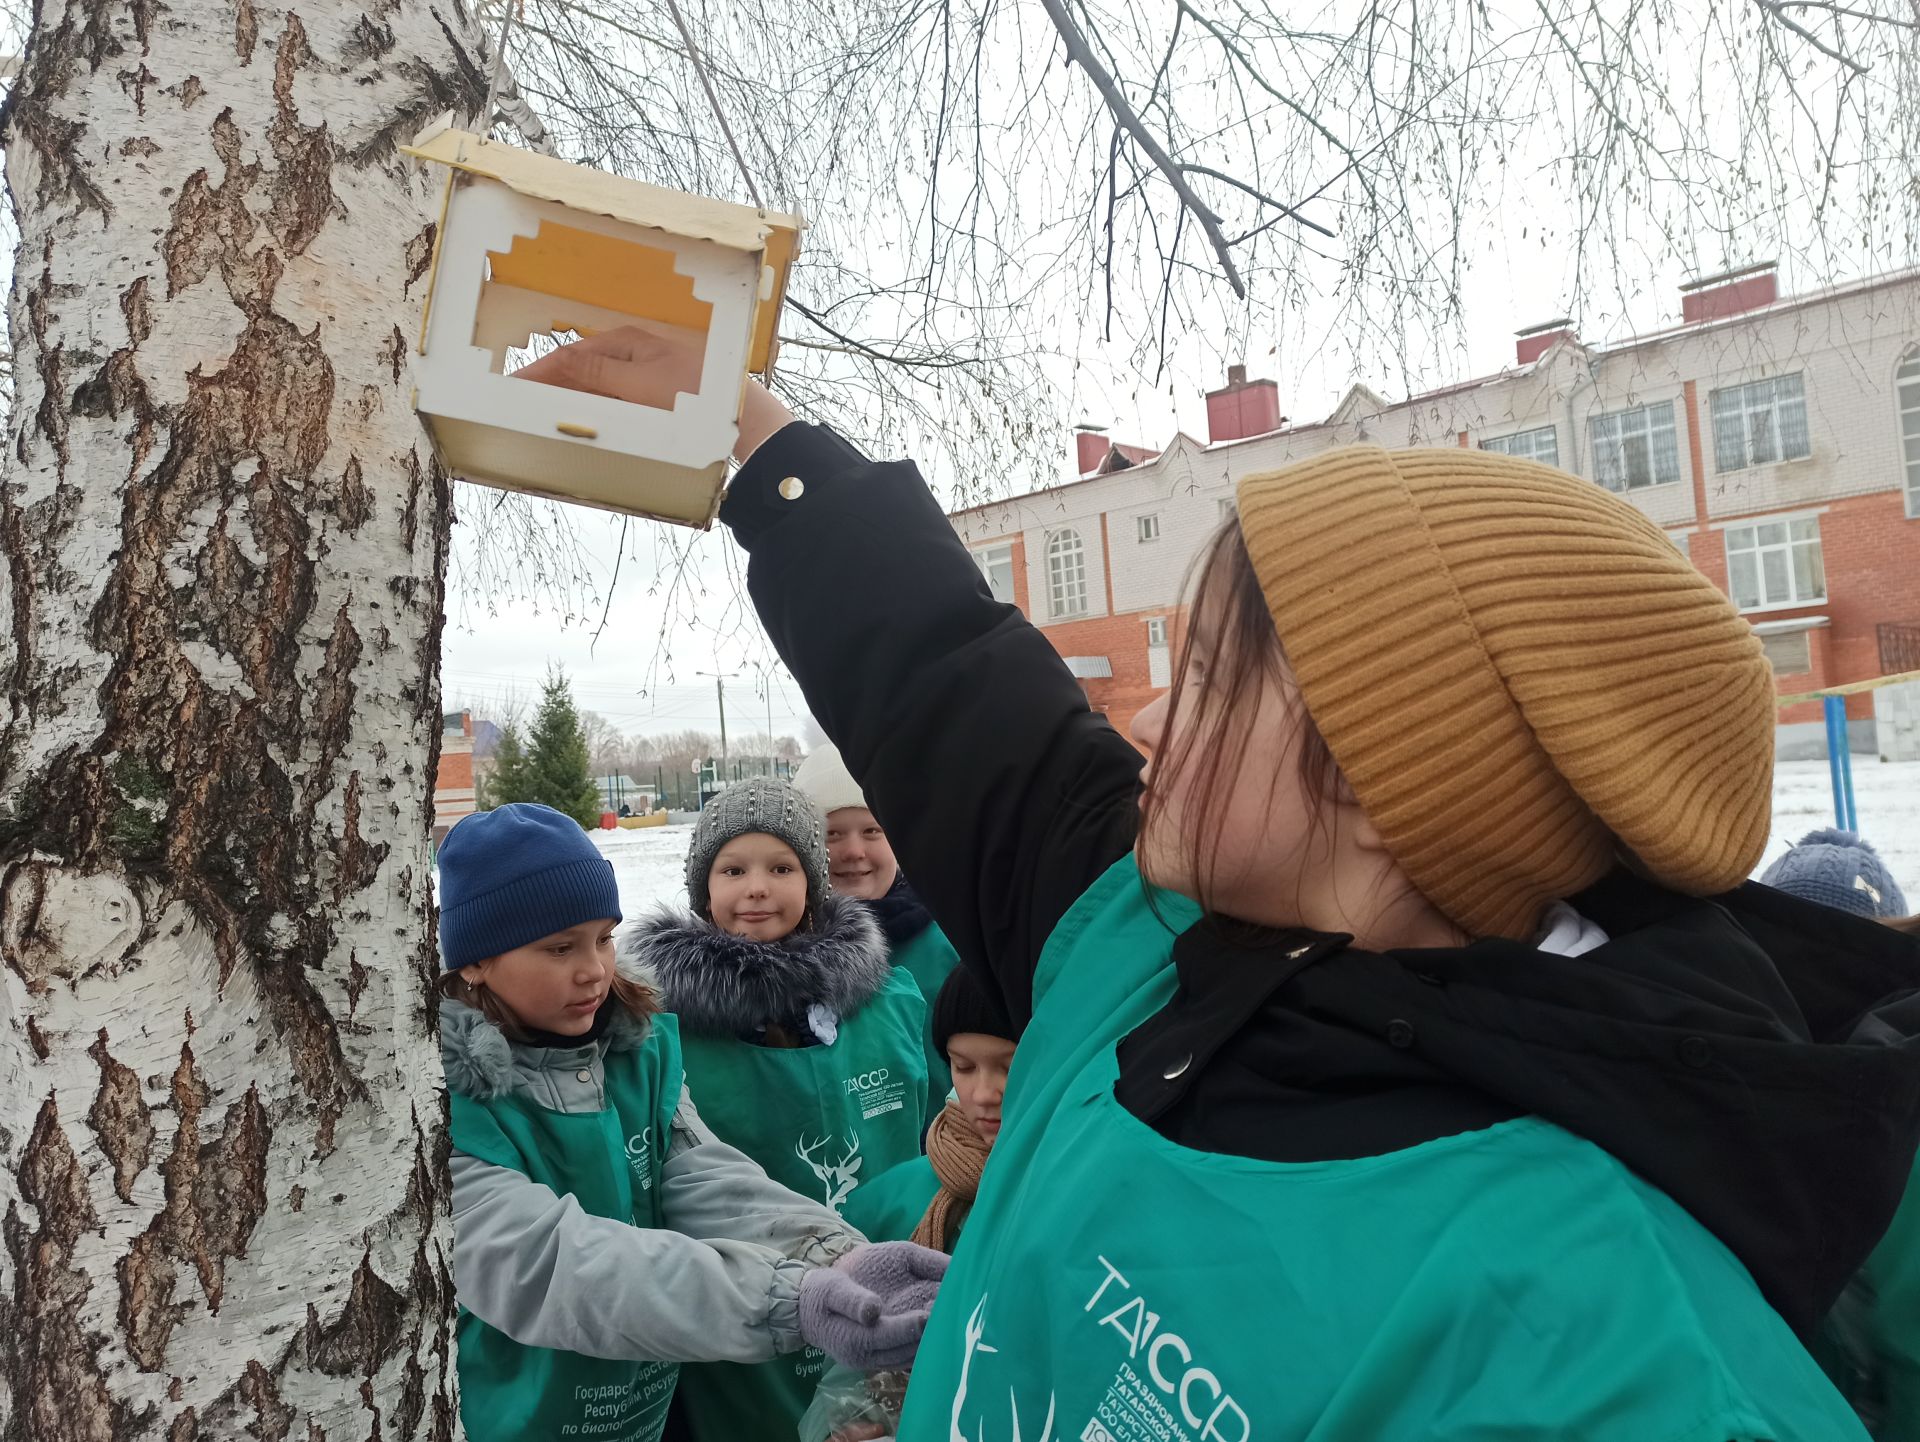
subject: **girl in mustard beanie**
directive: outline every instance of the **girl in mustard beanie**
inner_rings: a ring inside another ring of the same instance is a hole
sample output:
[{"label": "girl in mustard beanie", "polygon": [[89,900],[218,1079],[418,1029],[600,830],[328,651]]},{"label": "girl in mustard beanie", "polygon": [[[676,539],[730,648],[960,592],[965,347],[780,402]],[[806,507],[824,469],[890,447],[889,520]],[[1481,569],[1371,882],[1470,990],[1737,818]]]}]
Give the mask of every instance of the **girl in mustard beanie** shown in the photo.
[{"label": "girl in mustard beanie", "polygon": [[[1909,937],[1745,883],[1768,833],[1774,691],[1762,650],[1730,603],[1633,507],[1588,481],[1477,450],[1343,449],[1239,482],[1239,507],[1200,560],[1174,689],[1134,723],[1148,762],[1097,715],[1044,636],[999,602],[911,465],[875,463],[750,385],[736,477],[721,515],[750,554],[749,587],[765,624],[941,926],[1024,1031],[994,1154],[912,1372],[900,1442],[1011,1436],[1204,1442],[1397,1442],[1401,1439],[1751,1442],[1865,1435],[1804,1345],[1896,1211],[1920,1135],[1919,952]],[[617,345],[635,399],[686,388],[690,361],[664,341]],[[851,611],[820,575],[855,575],[887,606]]]}]

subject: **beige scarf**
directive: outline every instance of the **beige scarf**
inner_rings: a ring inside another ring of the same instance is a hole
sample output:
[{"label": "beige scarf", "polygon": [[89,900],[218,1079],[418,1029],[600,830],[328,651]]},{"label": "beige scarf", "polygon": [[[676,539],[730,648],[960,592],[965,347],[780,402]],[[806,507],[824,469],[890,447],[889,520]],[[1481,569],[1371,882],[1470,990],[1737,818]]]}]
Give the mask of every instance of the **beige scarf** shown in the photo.
[{"label": "beige scarf", "polygon": [[910,1238],[915,1244],[950,1254],[958,1232],[975,1199],[989,1149],[967,1119],[956,1100],[951,1102],[936,1116],[927,1137],[927,1155],[941,1188]]}]

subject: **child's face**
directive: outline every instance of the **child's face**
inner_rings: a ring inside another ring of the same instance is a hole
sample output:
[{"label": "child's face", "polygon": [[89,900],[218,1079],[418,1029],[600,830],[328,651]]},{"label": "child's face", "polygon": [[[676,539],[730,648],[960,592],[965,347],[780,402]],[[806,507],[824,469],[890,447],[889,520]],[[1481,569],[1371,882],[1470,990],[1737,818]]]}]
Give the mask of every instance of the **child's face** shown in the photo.
[{"label": "child's face", "polygon": [[714,924],[724,931],[748,939],[764,941],[782,939],[798,928],[806,910],[808,888],[805,873],[794,850],[784,842],[766,833],[750,833],[732,840],[717,853],[709,873],[710,910]]},{"label": "child's face", "polygon": [[970,1124],[985,1143],[991,1146],[997,1138],[1001,1124],[1001,1110],[1008,1073],[1015,1053],[1015,1044],[1009,1040],[985,1034],[957,1033],[948,1039],[947,1051],[956,1097]]},{"label": "child's face", "polygon": [[886,896],[898,873],[898,865],[885,833],[868,808],[847,807],[834,810],[826,818],[826,841],[830,862],[830,879],[836,892],[859,899],[874,900]]},{"label": "child's face", "polygon": [[617,918],[582,923],[460,970],[468,983],[487,988],[528,1028],[564,1035],[578,1035],[588,1031],[610,988],[615,971],[614,931]]}]

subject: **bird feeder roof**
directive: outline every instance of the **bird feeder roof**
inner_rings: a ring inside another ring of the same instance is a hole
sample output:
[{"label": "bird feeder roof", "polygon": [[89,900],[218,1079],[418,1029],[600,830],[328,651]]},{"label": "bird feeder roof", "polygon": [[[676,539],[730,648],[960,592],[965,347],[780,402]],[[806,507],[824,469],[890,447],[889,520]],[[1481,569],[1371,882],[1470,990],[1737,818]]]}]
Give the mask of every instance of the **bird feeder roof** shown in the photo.
[{"label": "bird feeder roof", "polygon": [[[618,176],[495,141],[454,128],[448,115],[427,127],[403,153],[497,181],[524,195],[636,225],[663,230],[744,251],[780,251],[779,237],[785,236],[784,253],[790,257],[805,222],[800,215],[762,211],[750,206],[711,199]],[[769,254],[769,263],[779,263],[776,254]]]}]

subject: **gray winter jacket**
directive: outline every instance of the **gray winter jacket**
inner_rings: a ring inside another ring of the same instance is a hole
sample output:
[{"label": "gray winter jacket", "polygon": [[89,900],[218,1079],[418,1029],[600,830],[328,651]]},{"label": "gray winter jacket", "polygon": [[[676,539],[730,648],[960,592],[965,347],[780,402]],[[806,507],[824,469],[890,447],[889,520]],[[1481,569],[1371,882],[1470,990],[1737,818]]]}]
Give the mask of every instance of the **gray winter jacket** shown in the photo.
[{"label": "gray winter jacket", "polygon": [[[519,1173],[455,1150],[452,1154],[455,1281],[460,1304],[518,1343],[613,1359],[755,1362],[801,1348],[797,1294],[805,1272],[830,1262],[864,1240],[834,1212],[771,1181],[754,1162],[707,1131],[683,1087],[675,1115],[660,1191],[667,1226],[654,1230],[588,1214],[573,1200]],[[480,1099],[520,1090],[557,1112],[587,1112],[605,1109],[603,1059],[609,1051],[639,1047],[649,1028],[622,1012],[598,1041],[568,1049],[513,1045],[480,1012],[454,1001],[441,1002],[441,1053],[450,1090]]]}]

